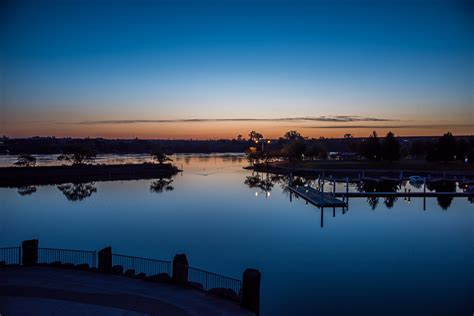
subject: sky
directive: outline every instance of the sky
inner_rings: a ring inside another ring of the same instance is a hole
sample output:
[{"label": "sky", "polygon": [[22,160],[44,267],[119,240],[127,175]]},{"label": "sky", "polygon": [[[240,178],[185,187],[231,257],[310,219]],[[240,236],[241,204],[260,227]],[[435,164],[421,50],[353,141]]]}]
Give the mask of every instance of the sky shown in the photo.
[{"label": "sky", "polygon": [[348,132],[356,136],[367,136],[373,129],[382,134],[391,130],[397,135],[439,135],[447,131],[457,134],[474,134],[473,102],[474,90],[474,2],[470,1],[264,1],[110,1],[11,1],[7,0],[0,3],[0,135],[11,137],[39,136],[177,139],[209,139],[234,138],[255,129],[269,138],[281,136],[288,130],[297,130],[307,137],[341,137]]}]

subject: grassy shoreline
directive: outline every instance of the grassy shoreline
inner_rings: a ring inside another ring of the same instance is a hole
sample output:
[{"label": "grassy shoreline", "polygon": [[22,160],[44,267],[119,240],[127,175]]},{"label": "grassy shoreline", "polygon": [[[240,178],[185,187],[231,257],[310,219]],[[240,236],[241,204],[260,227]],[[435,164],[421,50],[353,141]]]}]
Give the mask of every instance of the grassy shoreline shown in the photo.
[{"label": "grassy shoreline", "polygon": [[15,187],[33,185],[38,185],[57,184],[70,182],[74,183],[98,181],[125,180],[131,180],[161,178],[170,178],[181,170],[170,164],[157,164],[146,163],[142,164],[127,164],[105,165],[83,165],[61,166],[14,167],[0,167],[0,187]]}]

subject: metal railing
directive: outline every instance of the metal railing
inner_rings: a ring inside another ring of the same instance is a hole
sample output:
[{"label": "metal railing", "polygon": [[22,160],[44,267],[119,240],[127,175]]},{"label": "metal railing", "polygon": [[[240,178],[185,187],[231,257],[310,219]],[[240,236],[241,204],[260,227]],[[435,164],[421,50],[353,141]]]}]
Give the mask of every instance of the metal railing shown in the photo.
[{"label": "metal railing", "polygon": [[[178,275],[185,275],[186,285],[204,291],[208,292],[214,289],[232,290],[230,291],[221,291],[221,293],[233,299],[240,299],[241,295],[242,284],[241,280],[225,276],[204,270],[175,263],[177,265],[173,268],[178,268]],[[132,256],[117,254],[111,254],[112,266],[119,265],[123,267],[123,271],[134,270],[135,274],[144,273],[148,276],[154,276],[162,273],[166,273],[171,277],[173,273],[172,268],[173,266],[172,261],[159,260]],[[90,251],[54,248],[37,248],[37,264],[50,264],[56,262],[63,264],[87,264],[91,267],[96,267],[97,251]],[[5,264],[22,264],[22,247],[5,247],[0,249],[0,263]]]},{"label": "metal railing", "polygon": [[5,264],[21,264],[21,247],[2,247],[4,248],[0,248],[0,262],[4,263]]},{"label": "metal railing", "polygon": [[121,265],[124,271],[131,269],[135,270],[135,274],[144,273],[148,276],[156,275],[162,273],[166,273],[171,276],[171,261],[159,260],[139,257],[117,254],[112,254],[112,265]]},{"label": "metal railing", "polygon": [[232,278],[192,267],[188,267],[188,281],[194,283],[195,286],[202,289],[206,291],[217,288],[227,289],[231,289],[239,297],[241,293],[242,281],[237,279]]},{"label": "metal railing", "polygon": [[92,251],[76,250],[68,249],[46,248],[38,248],[38,264],[47,263],[60,262],[63,264],[87,264],[91,267],[96,267],[96,261],[97,255],[96,251]]}]

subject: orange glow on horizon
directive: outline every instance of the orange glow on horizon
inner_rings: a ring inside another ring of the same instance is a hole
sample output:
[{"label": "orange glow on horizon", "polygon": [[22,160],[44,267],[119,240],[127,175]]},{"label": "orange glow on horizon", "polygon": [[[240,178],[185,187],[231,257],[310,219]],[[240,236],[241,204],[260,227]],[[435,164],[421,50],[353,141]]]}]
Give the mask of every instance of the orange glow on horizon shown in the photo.
[{"label": "orange glow on horizon", "polygon": [[465,125],[454,125],[418,127],[407,127],[397,128],[392,125],[388,127],[379,126],[369,127],[365,125],[358,127],[351,126],[346,128],[335,128],[313,127],[317,124],[301,124],[285,122],[278,123],[272,122],[206,122],[186,123],[178,122],[176,123],[159,123],[95,124],[88,125],[70,124],[33,124],[25,126],[16,125],[8,126],[0,132],[0,134],[10,137],[27,137],[38,136],[107,138],[113,139],[118,138],[131,139],[135,138],[148,139],[235,139],[240,135],[247,140],[249,131],[255,130],[263,134],[264,138],[275,139],[280,137],[290,130],[298,130],[304,137],[315,138],[323,137],[328,138],[341,138],[346,134],[351,134],[355,137],[365,137],[375,131],[382,136],[391,131],[400,136],[437,136],[449,131],[456,135],[473,135],[473,126]]}]

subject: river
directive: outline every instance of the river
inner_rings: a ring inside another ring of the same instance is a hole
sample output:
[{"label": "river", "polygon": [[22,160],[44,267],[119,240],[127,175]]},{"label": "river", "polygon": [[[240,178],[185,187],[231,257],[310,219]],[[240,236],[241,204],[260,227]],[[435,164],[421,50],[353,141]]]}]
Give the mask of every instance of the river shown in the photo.
[{"label": "river", "polygon": [[[285,189],[285,179],[264,175],[252,179],[252,172],[241,168],[249,163],[242,155],[231,154],[201,155],[174,155],[174,163],[184,170],[169,181],[149,180],[103,182],[88,183],[79,191],[72,186],[41,186],[29,188],[0,188],[1,219],[0,224],[0,247],[19,245],[23,239],[39,238],[42,247],[96,250],[111,244],[115,253],[169,260],[177,253],[185,253],[191,266],[238,278],[247,267],[258,268],[262,272],[261,295],[261,315],[471,315],[473,310],[474,264],[474,206],[465,198],[455,198],[443,202],[436,198],[427,198],[424,211],[422,198],[388,200],[384,199],[351,198],[347,211],[329,208],[321,210],[290,195]],[[141,162],[148,160],[146,156],[108,156],[99,157],[102,163]],[[41,164],[56,164],[55,156],[45,156],[38,159]],[[0,166],[10,165],[14,157],[2,156]],[[344,189],[344,184],[339,184],[338,189]]]}]

